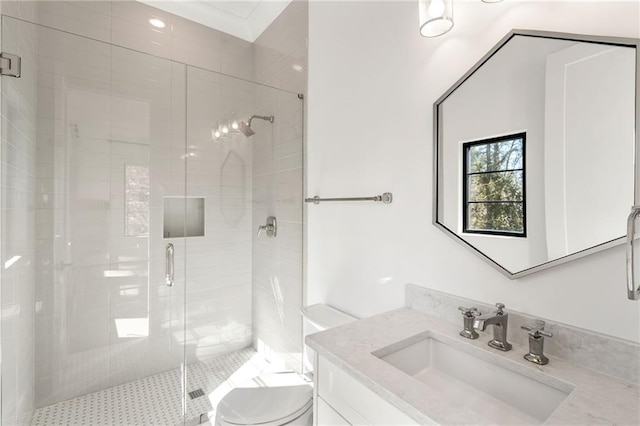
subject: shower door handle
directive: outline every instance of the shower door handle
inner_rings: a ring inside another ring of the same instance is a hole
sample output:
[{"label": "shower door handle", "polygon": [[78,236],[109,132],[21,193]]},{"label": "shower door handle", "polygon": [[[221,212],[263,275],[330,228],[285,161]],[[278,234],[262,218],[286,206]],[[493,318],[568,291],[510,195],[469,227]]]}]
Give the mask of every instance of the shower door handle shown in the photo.
[{"label": "shower door handle", "polygon": [[626,256],[628,296],[629,300],[640,300],[640,287],[636,287],[635,280],[635,268],[634,261],[635,255],[634,251],[635,225],[636,220],[640,214],[640,206],[632,206],[631,212],[628,217],[627,222],[627,256]]},{"label": "shower door handle", "polygon": [[166,262],[165,266],[166,274],[166,285],[170,287],[174,286],[174,247],[172,243],[168,243],[166,247]]}]

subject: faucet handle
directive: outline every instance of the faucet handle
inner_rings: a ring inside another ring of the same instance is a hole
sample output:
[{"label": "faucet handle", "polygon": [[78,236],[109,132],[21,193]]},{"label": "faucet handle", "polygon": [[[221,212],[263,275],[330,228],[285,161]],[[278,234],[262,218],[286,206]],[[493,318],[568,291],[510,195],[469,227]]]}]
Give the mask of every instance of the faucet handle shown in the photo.
[{"label": "faucet handle", "polygon": [[524,325],[520,327],[523,329],[529,331],[529,335],[534,338],[539,338],[542,336],[553,337],[553,334],[544,330],[545,322],[541,320],[536,320],[532,326],[528,326]]},{"label": "faucet handle", "polygon": [[533,326],[524,325],[520,327],[523,329],[529,331],[529,352],[524,355],[524,359],[530,362],[540,365],[545,365],[549,363],[549,359],[543,354],[544,342],[544,336],[549,337],[553,337],[552,333],[544,331],[544,321],[536,320]]},{"label": "faucet handle", "polygon": [[460,306],[459,305],[458,310],[460,310],[464,316],[470,318],[474,318],[482,315],[481,312],[478,312],[476,307],[467,308],[465,307]]},{"label": "faucet handle", "polygon": [[479,335],[474,328],[475,317],[480,316],[481,314],[476,307],[472,307],[468,308],[460,306],[457,308],[462,312],[463,318],[463,322],[464,328],[459,334],[463,337],[471,339],[478,339]]},{"label": "faucet handle", "polygon": [[495,305],[497,309],[496,314],[501,315],[503,314],[503,310],[505,307],[506,306],[502,303],[496,303]]}]

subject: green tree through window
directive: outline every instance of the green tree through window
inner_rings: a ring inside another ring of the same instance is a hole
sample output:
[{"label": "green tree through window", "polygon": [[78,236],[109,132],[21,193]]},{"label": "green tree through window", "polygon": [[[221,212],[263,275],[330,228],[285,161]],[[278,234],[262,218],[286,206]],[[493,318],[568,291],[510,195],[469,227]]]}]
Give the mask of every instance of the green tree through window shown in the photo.
[{"label": "green tree through window", "polygon": [[526,237],[525,169],[525,147],[526,133],[516,134],[478,141],[463,143],[464,167],[463,185],[464,203],[463,222],[464,232]]}]

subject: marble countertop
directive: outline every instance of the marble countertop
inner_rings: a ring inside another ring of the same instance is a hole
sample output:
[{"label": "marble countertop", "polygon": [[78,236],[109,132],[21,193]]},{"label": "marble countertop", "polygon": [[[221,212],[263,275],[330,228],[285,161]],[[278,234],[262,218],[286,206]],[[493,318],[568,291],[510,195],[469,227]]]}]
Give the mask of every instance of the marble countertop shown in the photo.
[{"label": "marble countertop", "polygon": [[474,340],[466,339],[458,335],[463,323],[455,324],[406,308],[402,308],[322,332],[307,336],[306,344],[387,401],[421,424],[496,424],[466,407],[463,401],[452,402],[442,398],[439,392],[380,359],[371,353],[409,339],[417,339],[429,332],[447,337],[445,343],[463,350],[489,362],[500,365],[555,387],[564,387],[571,392],[543,424],[563,424],[584,425],[603,424],[640,425],[640,388],[633,384],[576,366],[559,358],[549,356],[550,362],[544,366],[539,366],[524,360],[522,355],[528,352],[528,348],[514,344],[512,351],[502,352],[487,347],[490,333],[482,333],[479,339]]}]

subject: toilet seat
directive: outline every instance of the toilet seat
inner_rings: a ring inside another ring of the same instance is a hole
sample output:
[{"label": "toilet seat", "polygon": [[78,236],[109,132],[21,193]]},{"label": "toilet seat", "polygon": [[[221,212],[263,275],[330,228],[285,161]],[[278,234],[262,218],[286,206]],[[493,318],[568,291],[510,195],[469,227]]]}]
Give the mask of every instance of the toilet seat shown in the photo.
[{"label": "toilet seat", "polygon": [[245,425],[276,426],[285,424],[299,417],[311,408],[313,392],[311,385],[304,385],[273,387],[243,388],[236,388],[231,391],[220,401],[216,417],[219,424],[232,426]]}]

